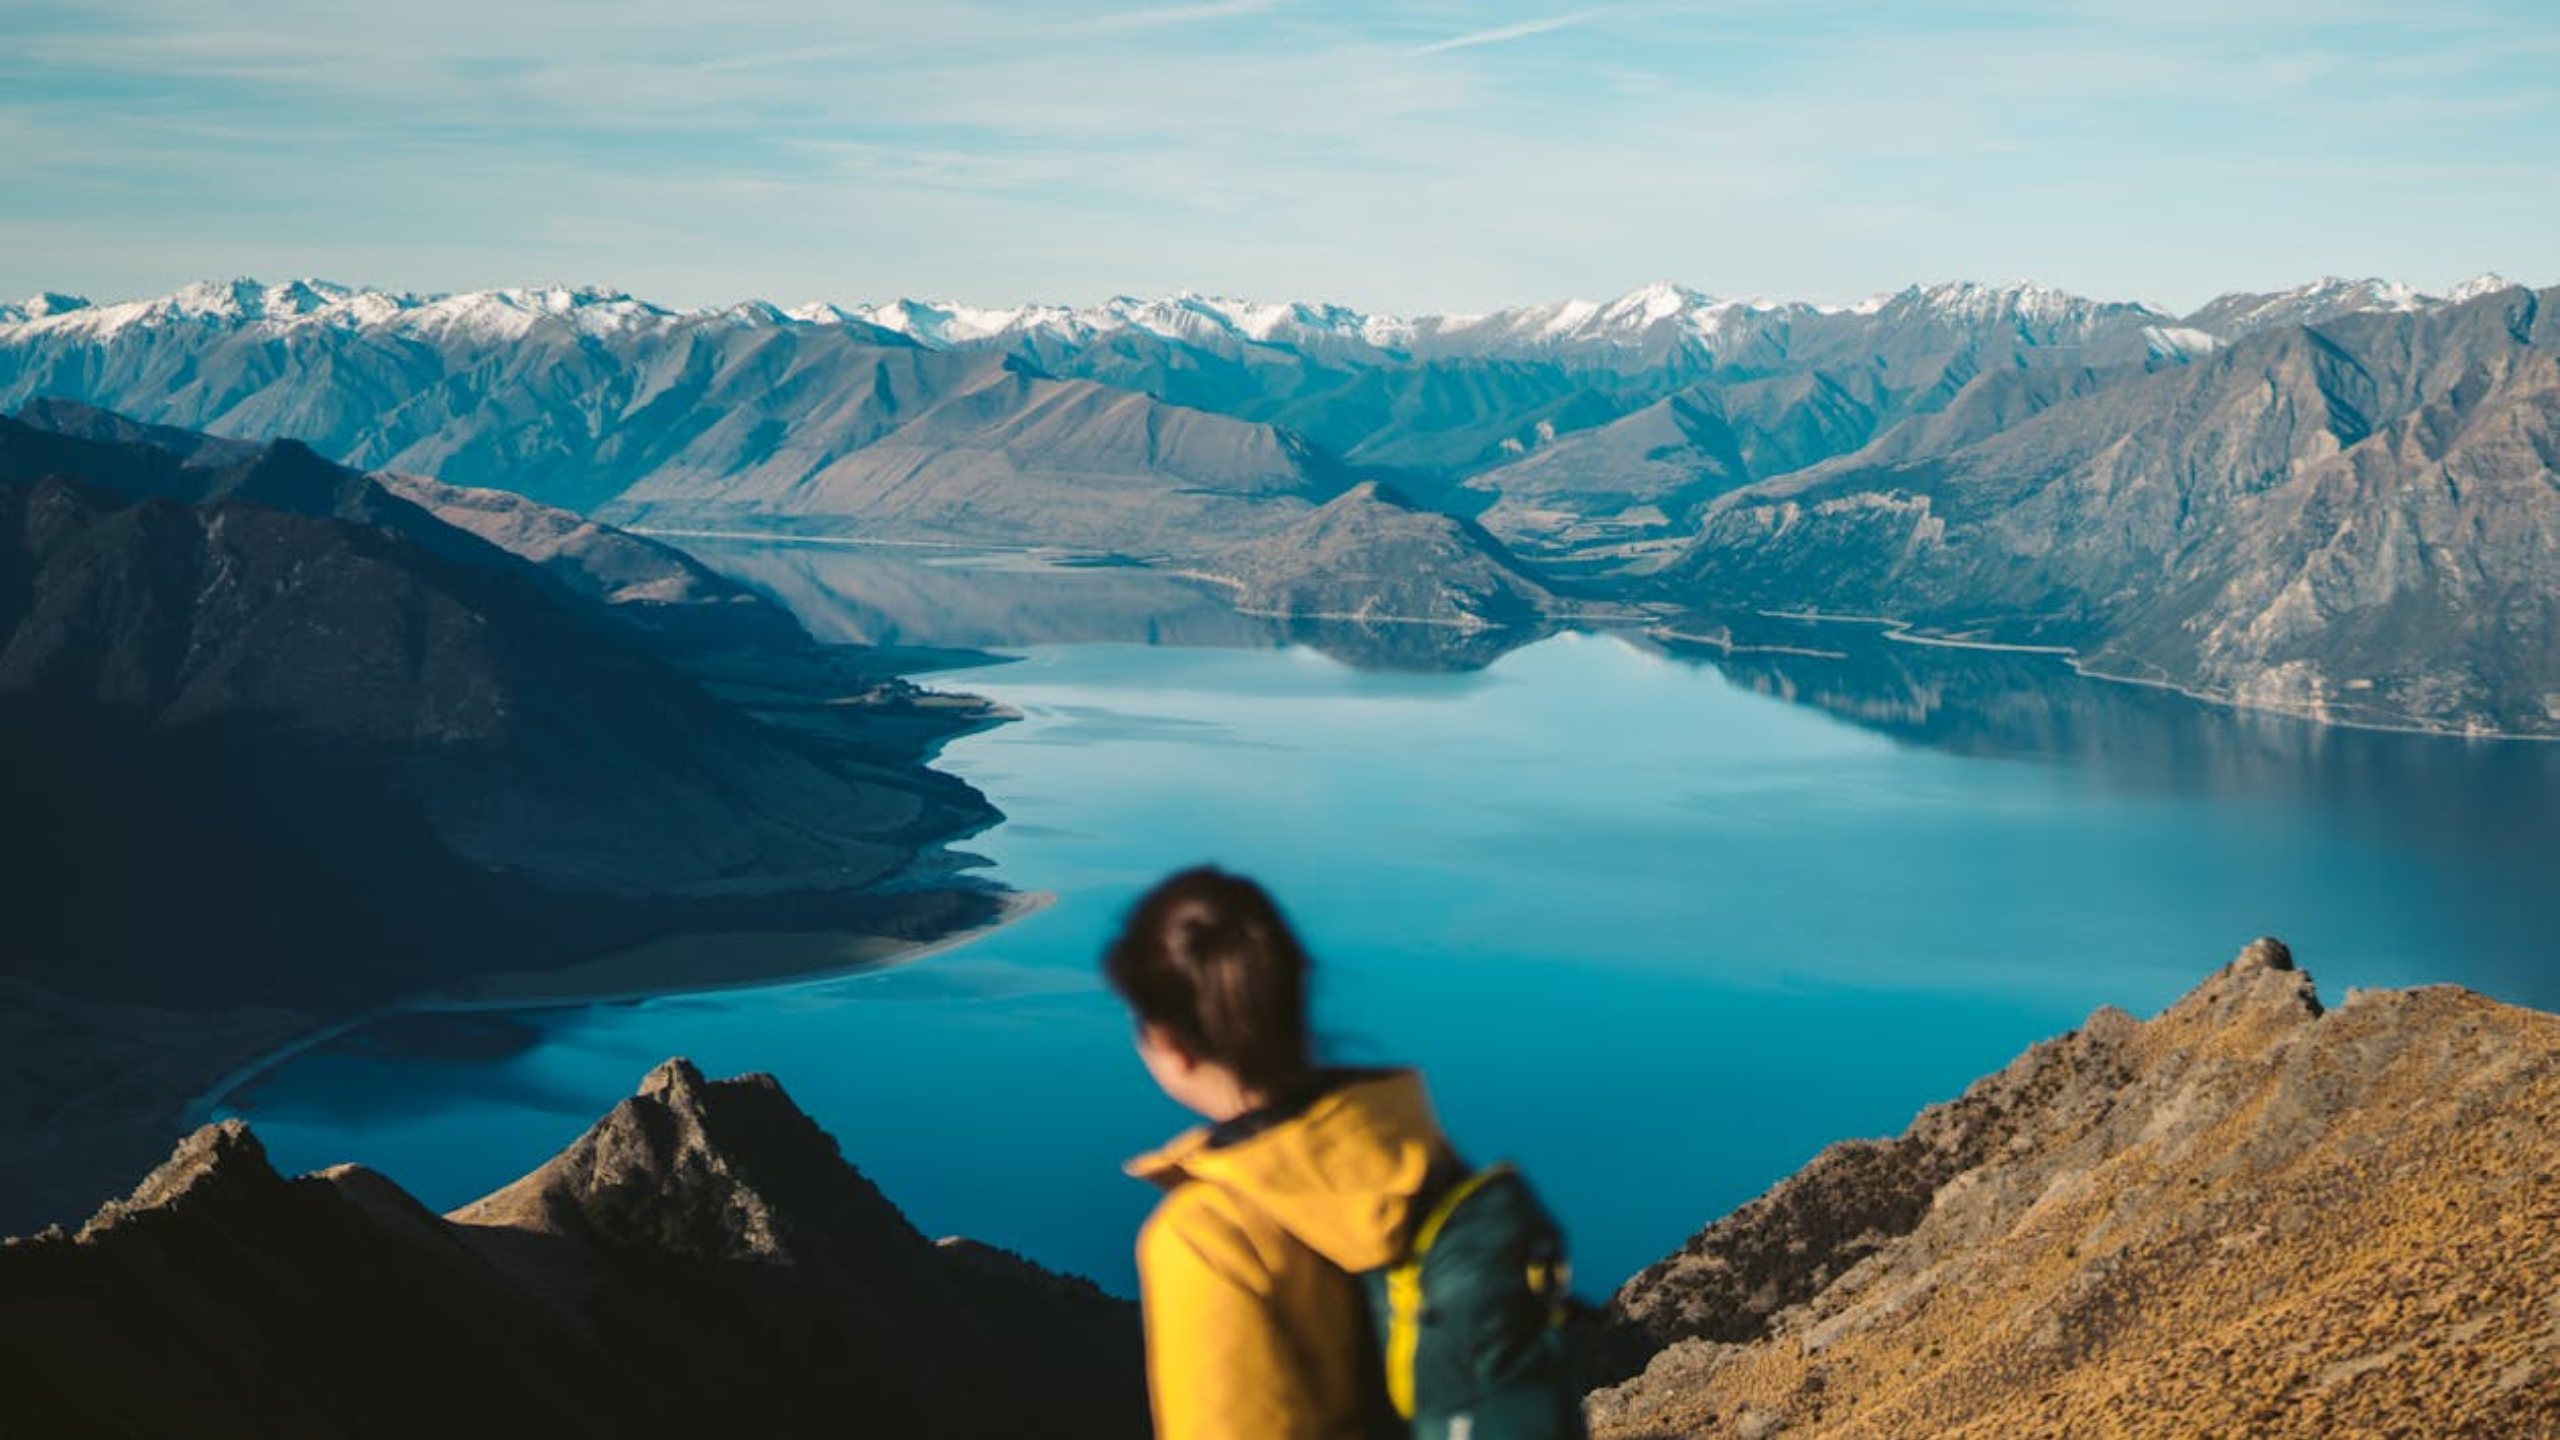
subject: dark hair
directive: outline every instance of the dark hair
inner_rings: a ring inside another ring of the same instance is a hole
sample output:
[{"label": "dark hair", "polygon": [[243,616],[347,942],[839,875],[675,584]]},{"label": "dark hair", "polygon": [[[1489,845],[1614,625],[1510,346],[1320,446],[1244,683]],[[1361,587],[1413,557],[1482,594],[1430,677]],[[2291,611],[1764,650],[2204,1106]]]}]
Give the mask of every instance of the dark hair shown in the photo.
[{"label": "dark hair", "polygon": [[1309,959],[1266,891],[1251,881],[1205,865],[1180,872],[1159,883],[1138,901],[1103,958],[1105,975],[1141,1022],[1162,1028],[1190,1053],[1231,1069],[1246,1087],[1274,1093],[1298,1083],[1311,1070],[1305,1003]]}]

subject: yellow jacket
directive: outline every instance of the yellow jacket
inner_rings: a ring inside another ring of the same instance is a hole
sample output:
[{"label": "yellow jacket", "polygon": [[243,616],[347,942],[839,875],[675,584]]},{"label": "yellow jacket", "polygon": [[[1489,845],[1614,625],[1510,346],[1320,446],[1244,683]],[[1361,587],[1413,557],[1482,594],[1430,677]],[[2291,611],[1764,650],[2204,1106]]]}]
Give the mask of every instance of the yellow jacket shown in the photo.
[{"label": "yellow jacket", "polygon": [[1327,1091],[1295,1115],[1231,1143],[1217,1145],[1213,1129],[1198,1127],[1126,1167],[1168,1191],[1140,1233],[1137,1252],[1157,1440],[1326,1440],[1364,1435],[1374,1411],[1381,1360],[1353,1274],[1400,1258],[1415,1197],[1449,1153],[1417,1075],[1409,1071],[1360,1072]]}]

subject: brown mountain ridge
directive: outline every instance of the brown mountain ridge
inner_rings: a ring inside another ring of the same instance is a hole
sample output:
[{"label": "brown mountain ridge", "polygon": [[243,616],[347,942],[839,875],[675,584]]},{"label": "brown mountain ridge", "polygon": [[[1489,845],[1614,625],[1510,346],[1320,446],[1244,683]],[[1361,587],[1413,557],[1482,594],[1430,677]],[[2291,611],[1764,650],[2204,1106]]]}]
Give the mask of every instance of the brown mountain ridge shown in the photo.
[{"label": "brown mountain ridge", "polygon": [[2560,1436],[2560,1017],[2505,1006],[2453,986],[2357,993],[2327,1012],[2281,943],[2264,940],[2150,1022],[2110,1008],[1923,1115],[1897,1140],[1845,1142],[1627,1283],[1608,1309],[1611,1373],[1627,1378],[1592,1397],[1595,1436]]}]

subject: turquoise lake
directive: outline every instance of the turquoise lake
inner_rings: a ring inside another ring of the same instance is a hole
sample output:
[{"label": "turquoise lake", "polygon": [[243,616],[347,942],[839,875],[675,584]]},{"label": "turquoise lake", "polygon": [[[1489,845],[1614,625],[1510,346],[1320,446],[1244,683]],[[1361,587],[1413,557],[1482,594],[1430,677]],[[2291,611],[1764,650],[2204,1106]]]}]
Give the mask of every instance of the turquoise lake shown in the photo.
[{"label": "turquoise lake", "polygon": [[572,1138],[665,1056],[687,1054],[713,1075],[770,1070],[925,1232],[971,1235],[1128,1291],[1130,1241],[1153,1196],[1117,1167],[1185,1122],[1147,1083],[1093,960],[1132,896],[1174,867],[1211,860],[1263,879],[1302,928],[1319,963],[1318,1023],[1336,1059],[1421,1065],[1451,1133],[1471,1159],[1517,1158],[1568,1224],[1583,1290],[1594,1298],[1840,1137],[1882,1135],[2103,1004],[2152,1013],[2263,933],[2284,937],[2333,1002],[2349,987],[2456,981],[2515,1002],[2560,1009],[2557,746],[2349,732],[2220,711],[2166,693],[2078,679],[2054,659],[1902,646],[1851,628],[1829,656],[1684,657],[1617,635],[1554,635],[1468,671],[1379,669],[1379,653],[1216,636],[1223,645],[1037,644],[1007,663],[928,677],[1006,702],[1022,719],[954,742],[943,757],[1010,817],[966,846],[998,881],[1056,903],[971,944],[895,968],[795,984],[520,1013],[403,1017],[305,1051],[229,1098],[288,1169],[359,1160],[441,1208],[513,1179]]}]

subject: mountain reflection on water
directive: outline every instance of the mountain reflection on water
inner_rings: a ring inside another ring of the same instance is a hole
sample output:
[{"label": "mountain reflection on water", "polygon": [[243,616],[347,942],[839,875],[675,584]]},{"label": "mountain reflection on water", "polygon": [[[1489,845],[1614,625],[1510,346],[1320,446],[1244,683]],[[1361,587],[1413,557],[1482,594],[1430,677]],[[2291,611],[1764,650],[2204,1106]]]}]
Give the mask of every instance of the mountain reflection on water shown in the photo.
[{"label": "mountain reflection on water", "polygon": [[[2057,655],[1898,641],[1877,624],[1754,617],[1747,623],[1748,646],[1726,648],[1664,640],[1632,628],[1610,632],[1621,642],[1912,747],[1966,758],[2048,764],[2091,793],[2170,803],[2205,802],[2233,815],[2273,810],[2312,814],[2336,841],[2428,856],[2428,904],[2463,914],[2465,934],[2535,934],[2548,921],[2542,858],[2560,851],[2560,745],[2358,730],[2212,705],[2170,690],[2083,677]],[[1428,625],[1363,625],[1239,615],[1214,586],[1134,563],[1099,564],[1046,554],[832,544],[686,541],[702,560],[788,604],[822,640],[974,648],[1110,643],[1259,650],[1302,645],[1359,670],[1425,676],[1483,672],[1548,631],[1463,631]],[[2468,956],[2468,973],[2506,998],[2537,1004],[2560,1000],[2546,965],[2505,954]],[[2289,853],[2260,857],[2291,872],[2320,862]]]},{"label": "mountain reflection on water", "polygon": [[[1895,641],[1874,627],[1833,623],[1805,627],[1804,643],[1832,647],[1826,655],[1679,648],[1678,656],[1715,670],[1739,687],[1825,712],[1901,742],[1968,758],[2052,763],[2092,791],[2169,802],[2204,802],[2224,811],[2313,813],[2342,846],[2427,856],[2423,885],[2436,912],[2462,919],[2440,932],[2446,947],[2543,933],[2554,918],[2547,860],[2560,846],[2560,744],[2529,740],[2486,740],[2341,727],[2210,704],[2172,690],[2083,677],[2058,656]],[[2439,960],[2502,999],[2544,1007],[2560,1004],[2560,975],[2538,947],[2491,943]],[[2313,862],[2270,856],[2290,869]]]},{"label": "mountain reflection on water", "polygon": [[2479,740],[2329,726],[2287,716],[2217,706],[2171,690],[2083,677],[2056,655],[1900,642],[1867,625],[1831,623],[1799,626],[1794,642],[1827,654],[1673,648],[1674,656],[1711,667],[1742,688],[1826,712],[1896,739],[1965,757],[2059,761],[2093,783],[2127,793],[2258,802],[2318,802],[2335,823],[2451,853],[2549,854],[2560,841],[2560,744],[2525,740]]},{"label": "mountain reflection on water", "polygon": [[[1663,643],[1631,629],[1614,632],[1627,642],[1718,672],[1742,688],[1822,711],[1897,740],[1963,756],[2065,762],[2093,783],[2132,793],[2277,801],[2315,798],[2361,834],[2393,834],[2451,852],[2550,854],[2560,841],[2560,744],[2466,740],[2344,728],[2210,705],[2170,690],[2083,678],[2055,655],[1908,643],[1860,622],[1793,622],[1757,616],[1745,650]],[[699,559],[787,604],[821,639],[846,643],[962,648],[1091,643],[1313,649],[1360,670],[1430,673],[1474,672],[1554,632],[1548,629],[1463,630],[1420,624],[1368,624],[1241,615],[1214,586],[1137,564],[1098,564],[1039,553],[684,539]]]}]

